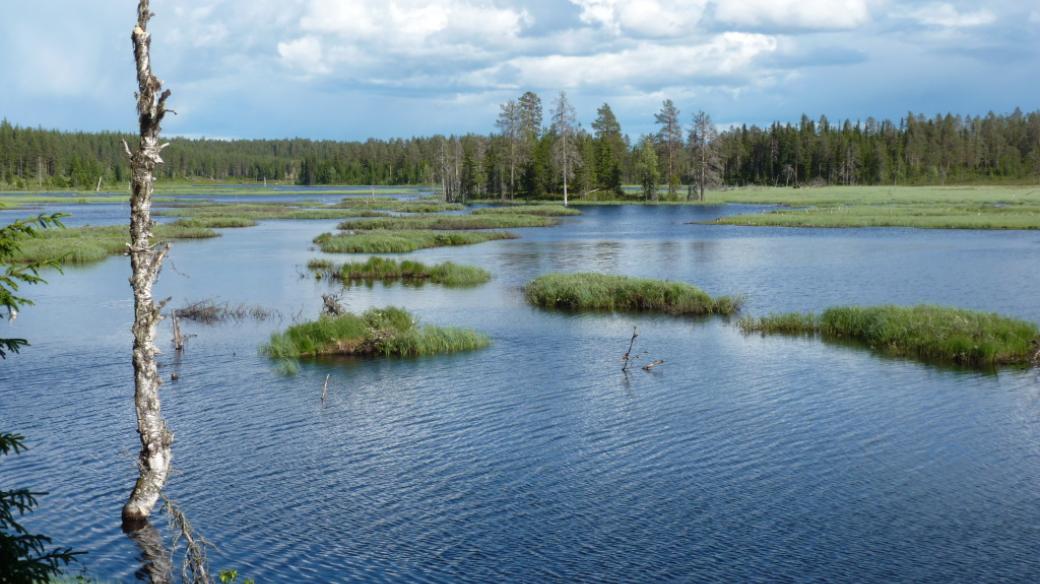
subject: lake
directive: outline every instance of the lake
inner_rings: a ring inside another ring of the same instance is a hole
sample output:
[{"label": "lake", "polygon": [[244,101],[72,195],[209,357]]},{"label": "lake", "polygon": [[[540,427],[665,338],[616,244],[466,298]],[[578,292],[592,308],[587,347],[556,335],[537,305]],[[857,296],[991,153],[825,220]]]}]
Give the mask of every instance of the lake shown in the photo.
[{"label": "lake", "polygon": [[[314,235],[334,229],[335,221],[270,221],[252,229],[224,230],[220,239],[175,243],[156,295],[173,297],[173,307],[206,298],[278,309],[281,318],[206,326],[184,323],[191,338],[182,357],[173,355],[167,321],[160,328],[164,378],[164,412],[175,434],[174,473],[166,490],[212,543],[211,563],[266,582],[418,582],[963,581],[1037,581],[1040,576],[1040,385],[1035,371],[974,372],[881,357],[864,349],[799,338],[744,336],[733,321],[605,314],[579,316],[530,308],[519,290],[526,281],[550,271],[594,271],[687,281],[715,294],[746,294],[746,314],[820,309],[839,304],[934,303],[989,310],[1040,323],[1040,232],[771,229],[688,224],[749,207],[588,207],[556,228],[516,230],[522,239],[408,254],[409,258],[480,265],[494,274],[491,284],[469,290],[377,285],[348,288],[342,298],[351,311],[392,304],[407,307],[428,323],[474,327],[494,339],[490,350],[424,359],[307,361],[290,377],[256,351],[272,332],[316,315],[331,285],[305,274]],[[123,257],[49,276],[49,284],[25,290],[37,302],[2,332],[29,337],[33,345],[0,365],[0,427],[26,435],[30,451],[0,462],[0,485],[49,491],[26,523],[62,545],[88,551],[81,563],[93,577],[128,582],[142,576],[140,550],[120,530],[119,511],[134,481],[137,448],[130,358],[132,309],[128,259]],[[634,325],[639,327],[638,349],[667,363],[651,372],[619,370]],[[95,224],[125,220],[120,204],[73,208]],[[28,212],[3,211],[2,223]],[[328,374],[329,401],[319,401]]]}]

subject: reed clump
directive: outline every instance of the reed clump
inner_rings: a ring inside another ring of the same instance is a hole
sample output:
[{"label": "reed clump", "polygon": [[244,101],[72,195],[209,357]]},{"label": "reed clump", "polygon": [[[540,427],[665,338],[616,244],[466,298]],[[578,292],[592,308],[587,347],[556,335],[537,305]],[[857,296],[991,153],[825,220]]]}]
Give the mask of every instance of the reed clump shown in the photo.
[{"label": "reed clump", "polygon": [[408,312],[400,308],[390,307],[381,309],[372,309],[360,315],[348,314],[332,317],[323,317],[318,320],[293,326],[283,332],[274,334],[261,351],[267,356],[277,359],[292,359],[327,355],[403,357],[435,355],[482,349],[490,344],[489,337],[468,329],[422,325]]},{"label": "reed clump", "polygon": [[405,213],[434,213],[450,211],[459,211],[465,209],[464,205],[456,203],[449,203],[427,200],[404,200],[386,197],[366,198],[354,198],[344,199],[333,207],[351,209],[367,209]]},{"label": "reed clump", "polygon": [[512,213],[469,215],[444,215],[428,214],[404,217],[393,217],[345,221],[338,226],[341,230],[470,230],[535,227],[545,227],[557,225],[559,220],[551,217]]},{"label": "reed clump", "polygon": [[355,233],[327,234],[319,235],[314,241],[324,253],[408,253],[421,249],[469,245],[497,240],[518,238],[515,234],[501,231],[446,231],[424,230],[372,230]]},{"label": "reed clump", "polygon": [[491,280],[491,273],[478,267],[461,265],[451,262],[429,265],[420,262],[407,260],[400,261],[381,257],[372,257],[364,262],[351,262],[337,266],[325,260],[313,260],[307,266],[319,276],[347,282],[388,282],[399,281],[407,283],[423,283],[427,282],[452,287],[467,287],[478,286]]},{"label": "reed clump", "polygon": [[576,209],[559,205],[539,205],[520,205],[500,206],[480,208],[473,211],[473,215],[479,215],[518,214],[544,216],[574,216],[581,215],[581,211]]},{"label": "reed clump", "polygon": [[825,339],[846,339],[863,343],[875,350],[890,355],[976,367],[991,367],[1001,365],[1026,365],[1037,356],[1040,331],[1036,324],[991,313],[931,305],[905,307],[888,305],[875,307],[837,307],[826,310],[821,315],[805,314],[782,314],[741,320],[740,327],[745,333],[818,335]]},{"label": "reed clump", "polygon": [[[65,265],[87,264],[100,261],[110,256],[125,254],[129,240],[129,236],[126,226],[106,226],[104,227],[83,227],[41,231],[38,237],[25,241],[11,259],[13,263],[36,262],[59,262]],[[191,225],[161,224],[154,228],[155,241],[159,243],[175,240],[212,238],[220,236],[217,232],[205,227]]]},{"label": "reed clump", "polygon": [[579,311],[617,311],[654,312],[676,315],[730,315],[739,311],[742,305],[742,299],[738,297],[724,297],[714,298],[698,288],[689,284],[679,282],[590,273],[551,274],[540,277],[529,283],[524,289],[525,297],[531,304],[545,308],[555,308]]}]

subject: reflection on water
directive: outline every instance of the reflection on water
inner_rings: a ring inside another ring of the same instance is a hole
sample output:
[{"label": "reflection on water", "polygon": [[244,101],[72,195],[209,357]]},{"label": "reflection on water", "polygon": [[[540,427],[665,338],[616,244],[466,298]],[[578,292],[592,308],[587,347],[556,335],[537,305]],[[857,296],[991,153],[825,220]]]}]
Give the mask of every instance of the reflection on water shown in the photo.
[{"label": "reflection on water", "polygon": [[[749,229],[686,224],[746,208],[601,207],[556,228],[520,230],[523,239],[413,253],[415,260],[475,263],[495,274],[492,283],[475,289],[366,285],[349,287],[343,298],[352,311],[390,304],[406,306],[427,322],[479,328],[495,340],[488,351],[436,359],[307,361],[295,377],[282,377],[256,348],[296,315],[312,317],[332,284],[299,277],[300,268],[315,255],[309,240],[337,222],[267,222],[254,229],[227,230],[219,241],[177,242],[157,292],[180,302],[205,298],[277,308],[287,319],[206,327],[184,323],[193,338],[177,366],[168,350],[164,378],[176,368],[181,379],[163,388],[164,406],[177,437],[170,491],[201,533],[219,544],[213,563],[265,581],[319,582],[658,581],[842,580],[1035,581],[1040,575],[1035,543],[1040,539],[1040,387],[1034,373],[1010,370],[995,375],[926,366],[803,338],[745,336],[725,321],[625,315],[576,315],[526,307],[519,287],[542,272],[587,270],[685,280],[716,294],[748,294],[750,313],[821,309],[830,305],[931,302],[990,310],[1037,321],[1040,308],[1026,291],[1040,289],[1040,233]],[[0,365],[0,425],[27,435],[31,450],[1,467],[3,483],[50,491],[28,524],[64,545],[91,551],[83,562],[95,577],[128,581],[143,573],[139,550],[119,530],[119,510],[133,479],[134,424],[129,356],[131,311],[125,257],[73,270],[30,292],[38,302],[8,328],[33,340],[32,348]],[[640,328],[639,347],[667,363],[652,373],[619,371],[633,325]],[[325,375],[331,375],[328,403],[319,404]]]}]

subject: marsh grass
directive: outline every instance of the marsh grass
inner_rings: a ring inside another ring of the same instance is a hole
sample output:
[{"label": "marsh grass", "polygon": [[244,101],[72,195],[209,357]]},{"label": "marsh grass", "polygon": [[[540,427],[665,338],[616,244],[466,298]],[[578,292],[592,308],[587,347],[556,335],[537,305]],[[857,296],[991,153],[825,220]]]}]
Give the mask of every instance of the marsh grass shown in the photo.
[{"label": "marsh grass", "polygon": [[317,237],[314,241],[324,253],[406,253],[428,248],[459,246],[476,244],[496,240],[518,238],[515,234],[499,231],[449,231],[415,230],[401,231],[374,230],[357,233],[334,234],[326,233]]},{"label": "marsh grass", "polygon": [[521,214],[526,215],[547,216],[551,217],[558,216],[574,216],[581,215],[581,211],[560,205],[554,205],[537,204],[533,205],[513,205],[479,208],[473,211],[473,215],[499,215],[503,214],[510,215]]},{"label": "marsh grass", "polygon": [[866,307],[840,307],[828,309],[818,316],[810,314],[783,314],[743,319],[739,326],[746,333],[801,335],[818,335],[825,339],[845,339],[860,342],[881,353],[927,361],[945,362],[974,367],[991,367],[999,365],[1026,365],[1037,354],[1040,331],[1036,324],[991,313],[928,305],[910,307],[890,306]]},{"label": "marsh grass", "polygon": [[373,199],[355,198],[347,198],[338,203],[333,207],[352,209],[367,209],[405,213],[434,213],[450,211],[459,211],[465,209],[464,205],[430,200],[422,200],[408,201],[386,197],[378,197]]},{"label": "marsh grass", "polygon": [[360,217],[385,217],[388,213],[371,210],[351,208],[339,208],[324,206],[311,202],[234,203],[226,204],[207,202],[195,204],[171,204],[160,210],[156,214],[162,216],[182,217],[185,221],[194,220],[202,223],[211,222],[237,222],[251,220],[255,226],[257,220],[330,220]]},{"label": "marsh grass", "polygon": [[804,209],[783,209],[761,214],[746,214],[719,218],[714,223],[729,225],[819,228],[866,227],[898,227],[932,229],[1040,229],[1040,206],[1015,204],[987,204],[971,206],[954,206],[935,204],[903,204],[890,206],[870,205],[859,205],[823,206]]},{"label": "marsh grass", "polygon": [[466,329],[420,325],[412,315],[401,308],[370,309],[361,315],[348,314],[337,317],[324,317],[316,321],[293,326],[283,332],[274,334],[261,351],[269,357],[282,360],[329,355],[403,357],[435,355],[482,349],[491,343],[485,335]]},{"label": "marsh grass", "polygon": [[243,228],[252,227],[257,225],[257,221],[253,219],[245,217],[225,216],[214,216],[210,217],[204,217],[180,219],[171,223],[171,225],[183,227],[206,228],[214,229],[219,228]]},{"label": "marsh grass", "polygon": [[[24,242],[18,252],[11,257],[14,262],[35,262],[60,261],[65,265],[85,264],[100,261],[110,256],[125,253],[129,240],[128,227],[120,226],[107,226],[105,227],[83,227],[42,231],[39,237]],[[218,233],[205,227],[172,224],[166,225],[161,224],[154,227],[155,242],[162,242],[174,240],[211,238],[218,237]]]},{"label": "marsh grass", "polygon": [[443,215],[429,214],[405,217],[395,217],[347,221],[339,224],[338,228],[345,230],[470,230],[556,226],[560,221],[553,217],[530,215],[515,213],[502,213],[500,214],[474,215]]},{"label": "marsh grass", "polygon": [[531,304],[545,308],[554,308],[579,311],[619,311],[654,312],[677,315],[730,315],[739,311],[743,300],[738,297],[727,297],[713,298],[698,288],[686,283],[590,273],[550,274],[537,278],[524,288],[525,297]]},{"label": "marsh grass", "polygon": [[407,283],[422,283],[426,282],[452,287],[467,287],[478,286],[491,280],[491,274],[485,270],[472,266],[467,266],[446,262],[430,266],[419,262],[407,260],[400,261],[381,257],[371,257],[367,261],[346,263],[339,266],[325,260],[314,260],[308,263],[308,268],[321,277],[326,277],[347,282],[388,282],[399,281]]}]

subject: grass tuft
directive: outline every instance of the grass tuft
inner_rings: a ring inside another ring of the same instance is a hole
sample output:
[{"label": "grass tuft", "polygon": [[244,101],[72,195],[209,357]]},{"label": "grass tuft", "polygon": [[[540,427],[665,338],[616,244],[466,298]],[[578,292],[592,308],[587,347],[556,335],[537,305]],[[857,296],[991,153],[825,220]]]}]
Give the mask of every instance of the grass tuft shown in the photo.
[{"label": "grass tuft", "polygon": [[745,333],[819,335],[826,339],[846,339],[861,342],[882,353],[926,361],[936,361],[976,367],[1028,364],[1037,354],[1040,331],[1036,324],[991,313],[928,305],[904,307],[890,305],[875,307],[840,307],[828,309],[819,316],[808,314],[783,314],[744,319],[739,324]]},{"label": "grass tuft", "polygon": [[480,285],[490,281],[492,274],[480,268],[447,262],[431,266],[419,262],[407,260],[400,261],[381,257],[371,257],[365,262],[352,262],[337,266],[325,260],[312,260],[307,267],[319,275],[348,282],[400,281],[410,283],[419,283],[428,282],[449,287],[470,287]]},{"label": "grass tuft", "polygon": [[485,335],[466,329],[425,326],[420,326],[410,313],[400,308],[371,309],[361,315],[348,314],[337,317],[324,317],[316,321],[293,326],[283,332],[274,334],[261,351],[269,357],[282,360],[327,355],[374,356],[422,356],[475,350],[487,347],[491,342]]},{"label": "grass tuft", "polygon": [[654,312],[678,315],[707,315],[711,314],[730,315],[739,311],[743,301],[738,297],[727,297],[713,298],[698,288],[686,283],[590,273],[572,274],[551,274],[540,277],[528,284],[524,289],[525,296],[531,304],[542,307],[582,311],[631,311]]},{"label": "grass tuft", "polygon": [[354,220],[341,223],[338,228],[344,230],[469,230],[536,227],[546,227],[559,224],[559,220],[551,217],[511,213],[480,215],[420,215],[405,217],[393,217],[373,219]]},{"label": "grass tuft", "polygon": [[581,215],[581,211],[560,205],[510,205],[508,206],[500,206],[480,208],[473,211],[474,215],[520,214],[542,216],[574,216]]},{"label": "grass tuft", "polygon": [[334,234],[328,233],[318,236],[314,241],[324,253],[409,253],[420,249],[468,245],[503,239],[514,239],[518,237],[512,233],[497,231],[449,231],[415,230],[403,231],[374,230],[358,233]]},{"label": "grass tuft", "polygon": [[[86,264],[100,261],[110,256],[126,253],[129,237],[128,228],[124,226],[107,226],[105,227],[84,227],[42,231],[39,237],[24,242],[17,253],[12,256],[12,261],[16,263],[59,261],[66,265]],[[154,230],[155,242],[161,242],[182,239],[198,239],[218,237],[218,233],[209,228],[191,225],[156,225]]]}]

